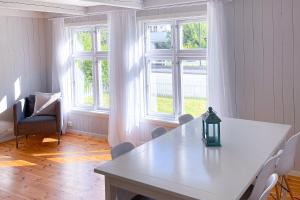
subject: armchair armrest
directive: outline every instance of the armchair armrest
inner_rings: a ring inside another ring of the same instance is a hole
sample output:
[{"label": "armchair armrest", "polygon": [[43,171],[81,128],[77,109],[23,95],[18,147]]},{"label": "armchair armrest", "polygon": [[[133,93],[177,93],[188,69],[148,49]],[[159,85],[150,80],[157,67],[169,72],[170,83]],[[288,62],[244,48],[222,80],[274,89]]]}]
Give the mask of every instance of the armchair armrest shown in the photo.
[{"label": "armchair armrest", "polygon": [[56,119],[57,131],[59,134],[62,130],[62,124],[63,124],[62,120],[63,120],[62,112],[61,103],[62,105],[60,97],[57,101],[56,110]]},{"label": "armchair armrest", "polygon": [[18,133],[17,132],[18,129],[17,129],[19,122],[21,122],[25,117],[24,109],[25,105],[25,99],[22,99],[20,100],[14,104],[13,108],[14,124],[14,133],[17,137]]}]

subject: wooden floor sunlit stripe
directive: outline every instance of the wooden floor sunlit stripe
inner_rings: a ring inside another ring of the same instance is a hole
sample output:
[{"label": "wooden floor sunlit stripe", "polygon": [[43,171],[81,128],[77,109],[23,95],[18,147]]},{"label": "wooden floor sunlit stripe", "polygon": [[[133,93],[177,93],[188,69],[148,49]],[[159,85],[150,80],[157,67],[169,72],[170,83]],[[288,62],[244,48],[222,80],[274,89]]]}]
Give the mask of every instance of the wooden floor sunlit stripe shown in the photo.
[{"label": "wooden floor sunlit stripe", "polygon": [[[27,141],[24,139],[21,140],[20,149],[16,150],[14,141],[7,142],[0,145],[0,200],[29,200],[33,199],[54,200],[68,200],[91,199],[104,200],[105,190],[104,177],[94,173],[94,168],[111,159],[110,150],[109,146],[106,140],[89,136],[70,134],[69,133],[62,136],[62,140],[61,145],[57,146],[54,135],[52,140],[50,136],[45,139],[41,137],[29,137]],[[289,181],[292,189],[296,197],[300,199],[300,177],[289,177]]]}]

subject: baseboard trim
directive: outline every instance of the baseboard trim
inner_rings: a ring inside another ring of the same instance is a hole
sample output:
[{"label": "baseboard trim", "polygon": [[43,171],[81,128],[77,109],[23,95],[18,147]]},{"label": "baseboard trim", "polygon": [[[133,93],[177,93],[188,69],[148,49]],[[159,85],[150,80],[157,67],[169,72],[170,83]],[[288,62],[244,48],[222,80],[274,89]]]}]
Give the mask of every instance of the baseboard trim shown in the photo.
[{"label": "baseboard trim", "polygon": [[292,170],[289,174],[289,175],[294,176],[300,177],[300,171],[294,170]]},{"label": "baseboard trim", "polygon": [[16,138],[12,135],[13,136],[9,136],[1,138],[0,139],[0,143],[3,143],[8,141],[13,140]]},{"label": "baseboard trim", "polygon": [[102,139],[107,139],[107,135],[103,134],[88,132],[78,130],[72,129],[67,129],[67,130],[66,132],[74,134],[82,135],[86,135],[91,136]]}]

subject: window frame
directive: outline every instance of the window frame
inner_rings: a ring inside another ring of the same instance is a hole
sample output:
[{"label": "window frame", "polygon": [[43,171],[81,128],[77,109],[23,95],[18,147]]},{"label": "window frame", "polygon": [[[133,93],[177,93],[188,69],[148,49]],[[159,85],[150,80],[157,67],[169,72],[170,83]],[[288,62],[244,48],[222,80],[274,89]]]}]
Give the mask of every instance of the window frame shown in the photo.
[{"label": "window frame", "polygon": [[[181,61],[184,60],[207,60],[207,48],[189,49],[181,49],[180,39],[181,35],[180,30],[180,25],[185,23],[194,22],[207,22],[207,18],[202,16],[197,17],[183,18],[179,18],[167,20],[166,19],[146,20],[142,22],[142,32],[144,40],[143,45],[143,55],[145,72],[144,74],[145,84],[144,88],[145,88],[144,96],[145,102],[144,111],[145,109],[145,117],[163,120],[176,121],[180,115],[184,112],[184,97],[182,89],[182,85],[183,81]],[[149,61],[154,59],[171,59],[172,63],[173,99],[173,114],[162,113],[156,112],[151,112],[150,91],[150,82]],[[147,31],[147,26],[150,25],[165,24],[170,22],[172,36],[171,49],[165,50],[156,50],[148,51],[147,42],[148,42]]]},{"label": "window frame", "polygon": [[[110,109],[100,106],[100,101],[99,86],[98,63],[99,60],[108,60],[108,55],[109,51],[98,51],[97,29],[106,29],[108,32],[108,38],[109,36],[109,30],[106,24],[99,24],[97,25],[77,27],[72,28],[70,32],[72,57],[72,108],[90,111],[98,111],[108,113]],[[90,105],[77,105],[76,93],[75,66],[75,59],[92,59],[92,73],[93,95],[93,105],[89,106]],[[92,35],[92,52],[76,52],[74,45],[74,38],[75,34],[82,31],[86,31],[86,30],[90,31]]]}]

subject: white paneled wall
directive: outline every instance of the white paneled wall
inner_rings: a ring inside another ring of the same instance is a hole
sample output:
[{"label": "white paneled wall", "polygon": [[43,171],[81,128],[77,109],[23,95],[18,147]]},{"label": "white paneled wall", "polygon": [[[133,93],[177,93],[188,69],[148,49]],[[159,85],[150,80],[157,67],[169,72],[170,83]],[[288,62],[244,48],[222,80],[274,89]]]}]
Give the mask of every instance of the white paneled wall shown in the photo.
[{"label": "white paneled wall", "polygon": [[107,135],[108,133],[108,119],[109,119],[108,115],[104,114],[97,114],[85,112],[77,111],[73,111],[69,113],[68,121],[72,123],[70,127],[70,123],[67,129],[95,134],[103,135]]},{"label": "white paneled wall", "polygon": [[45,52],[46,48],[45,41],[45,19],[39,18],[19,16],[4,16],[1,12],[0,19],[0,120],[7,120],[12,121],[12,108],[13,104],[16,100],[33,93],[37,91],[46,91],[47,87],[46,82],[46,61]]},{"label": "white paneled wall", "polygon": [[[251,119],[289,124],[293,125],[293,129],[290,134],[300,131],[300,29],[300,0],[234,0],[234,18],[235,58],[236,80],[236,103],[237,117]],[[300,144],[299,144],[296,164],[296,168],[300,171]]]}]

